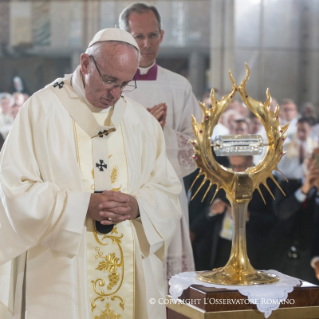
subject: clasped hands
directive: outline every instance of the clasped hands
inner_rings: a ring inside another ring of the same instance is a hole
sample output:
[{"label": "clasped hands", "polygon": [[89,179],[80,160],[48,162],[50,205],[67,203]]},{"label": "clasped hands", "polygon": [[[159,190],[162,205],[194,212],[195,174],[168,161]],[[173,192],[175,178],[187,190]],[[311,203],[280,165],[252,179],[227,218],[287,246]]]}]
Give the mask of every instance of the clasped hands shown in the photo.
[{"label": "clasped hands", "polygon": [[164,128],[165,123],[166,123],[167,107],[165,103],[161,103],[157,105],[156,105],[151,108],[147,108],[147,109],[158,121],[162,128]]},{"label": "clasped hands", "polygon": [[103,191],[103,193],[92,193],[90,199],[87,216],[92,218],[93,220],[100,221],[102,225],[107,225],[116,224],[123,221],[137,218],[139,215],[139,209],[137,201],[133,196],[123,193],[116,191]]},{"label": "clasped hands", "polygon": [[319,170],[317,162],[315,159],[314,155],[318,156],[319,150],[319,149],[315,149],[313,152],[313,156],[308,159],[307,165],[307,169],[308,171],[305,177],[305,179],[304,183],[301,188],[302,193],[307,194],[309,194],[308,193],[312,187],[316,187],[319,191]]}]

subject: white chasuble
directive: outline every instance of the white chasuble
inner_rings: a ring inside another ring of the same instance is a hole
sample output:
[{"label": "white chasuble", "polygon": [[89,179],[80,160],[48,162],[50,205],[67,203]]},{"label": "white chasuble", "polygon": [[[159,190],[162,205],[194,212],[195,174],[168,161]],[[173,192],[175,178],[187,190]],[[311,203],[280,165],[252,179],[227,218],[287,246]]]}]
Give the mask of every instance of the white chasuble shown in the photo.
[{"label": "white chasuble", "polygon": [[[16,294],[6,291],[4,296],[0,288],[0,318],[4,313],[11,319],[74,319],[131,318],[142,319],[146,318],[159,319],[165,318],[165,305],[157,303],[152,305],[147,301],[151,298],[157,299],[165,297],[165,283],[163,279],[163,257],[174,234],[181,215],[178,198],[181,188],[178,179],[166,157],[162,130],[157,121],[140,105],[128,98],[119,100],[106,116],[108,120],[102,125],[98,123],[88,106],[70,85],[70,74],[34,94],[20,110],[0,155],[0,280],[8,291],[12,286]],[[94,228],[85,221],[94,183],[95,190],[119,190],[135,197],[138,202],[140,214],[139,218],[116,225],[116,232],[94,236]],[[14,269],[4,264],[18,256],[18,268]],[[119,238],[114,244],[112,238]],[[92,143],[87,147],[82,143]]]},{"label": "white chasuble", "polygon": [[[124,94],[142,105],[146,108],[151,108],[160,103],[166,103],[167,109],[166,123],[163,129],[167,156],[180,180],[183,188],[180,194],[180,200],[183,216],[168,249],[166,267],[167,279],[176,274],[187,271],[192,271],[195,269],[192,249],[189,232],[189,220],[188,203],[182,178],[193,172],[196,168],[196,164],[192,158],[193,152],[193,148],[189,140],[194,137],[192,129],[192,113],[198,122],[201,122],[202,114],[196,98],[192,92],[191,84],[183,77],[175,73],[161,67],[155,64],[148,72],[144,79],[137,77],[137,89]],[[148,76],[154,67],[157,67],[157,73],[152,79]]]}]

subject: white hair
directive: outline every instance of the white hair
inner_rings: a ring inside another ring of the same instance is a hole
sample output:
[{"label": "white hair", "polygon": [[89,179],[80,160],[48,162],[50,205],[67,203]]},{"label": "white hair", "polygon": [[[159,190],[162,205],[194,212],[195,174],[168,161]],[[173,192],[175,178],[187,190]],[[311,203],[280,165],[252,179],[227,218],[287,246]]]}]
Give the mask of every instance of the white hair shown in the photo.
[{"label": "white hair", "polygon": [[10,93],[4,92],[6,93],[1,93],[0,96],[0,105],[3,99],[9,99],[11,104],[11,106],[13,106],[15,102],[14,98],[13,97]]}]

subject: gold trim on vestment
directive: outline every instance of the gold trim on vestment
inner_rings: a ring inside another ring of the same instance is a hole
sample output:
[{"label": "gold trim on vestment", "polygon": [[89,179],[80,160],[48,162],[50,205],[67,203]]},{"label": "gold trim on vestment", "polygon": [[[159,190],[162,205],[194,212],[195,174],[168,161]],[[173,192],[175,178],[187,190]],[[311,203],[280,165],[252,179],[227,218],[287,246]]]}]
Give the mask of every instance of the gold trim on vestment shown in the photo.
[{"label": "gold trim on vestment", "polygon": [[[88,294],[91,313],[89,318],[94,319],[118,318],[133,319],[135,316],[135,258],[135,249],[133,232],[131,222],[127,221],[117,224],[109,234],[101,234],[96,230],[95,223],[92,219],[87,219],[87,249],[88,281],[89,289]],[[111,154],[113,155],[109,155],[111,172],[110,177],[115,186],[112,190],[121,190],[125,193],[127,193],[128,178],[127,174],[128,170],[127,165],[128,163],[126,155],[122,130],[114,133],[108,141]],[[75,126],[77,151],[81,165],[82,182],[84,191],[93,191],[94,183],[94,175],[92,175],[93,160],[92,153],[87,151],[90,147],[92,150],[92,140],[76,123]],[[107,303],[109,308],[105,308]]]},{"label": "gold trim on vestment", "polygon": [[[100,258],[105,260],[104,261],[100,261],[96,269],[102,271],[107,271],[111,274],[108,277],[109,281],[109,285],[107,287],[108,290],[110,290],[116,285],[119,280],[121,280],[119,285],[116,290],[110,293],[105,293],[102,289],[101,293],[97,291],[96,285],[99,281],[99,286],[103,287],[105,284],[104,280],[99,279],[90,281],[94,284],[94,291],[100,296],[104,297],[109,296],[116,293],[121,287],[123,282],[124,276],[124,265],[123,250],[121,246],[121,238],[123,238],[123,233],[119,236],[112,236],[113,233],[117,233],[117,227],[114,227],[110,234],[105,234],[102,238],[102,240],[107,239],[112,239],[112,244],[116,243],[119,248],[121,254],[120,259],[116,257],[114,251],[106,256],[103,256],[103,252],[101,252],[99,247],[96,247],[97,254],[94,259]],[[94,230],[93,235],[98,244],[105,246],[110,243],[102,243],[98,237],[98,233],[96,229],[95,222],[94,224]],[[117,270],[120,266],[122,268],[122,272],[121,279]],[[101,297],[97,297],[93,302],[94,302]],[[91,305],[94,309],[95,307],[93,307],[92,302]],[[103,286],[101,283],[103,282]]]},{"label": "gold trim on vestment", "polygon": [[81,171],[81,166],[79,153],[78,138],[76,126],[76,123],[74,119],[73,120],[73,126],[75,139],[76,147],[77,159],[79,166],[79,167]]},{"label": "gold trim on vestment", "polygon": [[127,188],[126,192],[129,193],[129,179],[128,168],[128,164],[126,152],[125,143],[123,132],[122,125],[120,126],[122,138],[123,144],[124,153],[125,157],[127,173]]},{"label": "gold trim on vestment", "polygon": [[123,317],[119,314],[116,314],[115,311],[110,309],[110,305],[111,304],[107,303],[105,305],[105,310],[102,310],[100,315],[99,316],[95,316],[94,319],[120,319]]},{"label": "gold trim on vestment", "polygon": [[117,166],[115,166],[112,168],[111,175],[111,182],[112,184],[116,182],[118,178],[119,172],[119,170]]},{"label": "gold trim on vestment", "polygon": [[[122,138],[123,144],[124,153],[125,157],[127,172],[127,193],[129,193],[129,181],[128,164],[126,150],[124,136],[123,132],[122,125],[120,126]],[[133,296],[133,312],[132,317],[135,318],[135,289],[136,285],[135,280],[136,276],[135,271],[135,261],[133,264],[133,278],[134,282],[133,289],[134,289]],[[135,242],[133,233],[133,229],[132,232],[133,250],[134,257],[136,253],[135,250]],[[125,99],[124,101],[126,102]]]}]

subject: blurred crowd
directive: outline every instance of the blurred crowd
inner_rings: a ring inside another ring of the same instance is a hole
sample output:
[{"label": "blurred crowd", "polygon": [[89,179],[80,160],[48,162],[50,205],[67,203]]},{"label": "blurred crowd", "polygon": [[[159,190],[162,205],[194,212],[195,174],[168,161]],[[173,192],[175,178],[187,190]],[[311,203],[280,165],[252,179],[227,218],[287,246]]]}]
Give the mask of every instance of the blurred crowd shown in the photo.
[{"label": "blurred crowd", "polygon": [[[261,192],[267,204],[256,189],[248,207],[246,230],[248,256],[253,266],[257,269],[275,269],[283,273],[317,284],[319,279],[319,152],[318,144],[319,138],[319,122],[313,103],[304,103],[299,114],[296,103],[291,99],[285,99],[281,102],[279,119],[281,127],[289,122],[284,149],[285,154],[278,165],[281,174],[276,171],[273,172],[280,189],[270,178],[267,182],[270,192],[261,184]],[[216,187],[212,187],[207,196],[202,200],[209,183],[206,183],[193,200],[189,200],[189,209],[190,232],[194,255],[196,270],[205,270],[223,266],[227,263],[230,253],[233,230],[232,209],[224,191],[220,190],[212,202]],[[255,134],[260,135],[267,144],[267,137],[263,126],[259,119],[240,101],[234,100],[222,115],[218,124],[213,131],[212,141],[219,135]],[[256,165],[264,156],[234,156],[226,157],[216,156],[212,147],[212,151],[218,163],[231,168],[236,172],[243,172],[246,168]],[[189,189],[199,171],[199,170],[185,178],[186,189]],[[190,199],[201,183],[204,177],[200,177],[195,183],[188,195]],[[202,99],[206,106],[211,107],[210,95],[207,91]],[[273,98],[270,108],[274,111],[278,102]],[[285,194],[281,192],[280,187]]]},{"label": "blurred crowd", "polygon": [[[0,150],[6,138],[9,133],[15,119],[18,113],[20,108],[29,97],[29,95],[20,91],[15,91],[12,93],[4,92],[0,93]],[[18,84],[14,89],[19,89]]]}]

